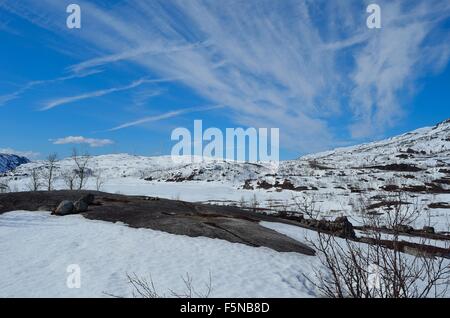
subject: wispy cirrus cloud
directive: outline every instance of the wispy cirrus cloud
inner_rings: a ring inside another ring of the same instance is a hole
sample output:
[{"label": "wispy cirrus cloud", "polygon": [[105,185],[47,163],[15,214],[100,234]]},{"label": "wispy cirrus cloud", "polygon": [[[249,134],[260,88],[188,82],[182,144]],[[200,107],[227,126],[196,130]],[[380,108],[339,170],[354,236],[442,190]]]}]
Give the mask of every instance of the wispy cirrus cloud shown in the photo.
[{"label": "wispy cirrus cloud", "polygon": [[85,71],[68,75],[46,80],[39,80],[31,81],[25,84],[19,88],[15,91],[11,93],[3,95],[0,95],[0,107],[15,99],[19,98],[21,95],[34,88],[41,85],[52,84],[66,81],[78,78],[82,78],[103,72],[99,69],[91,69],[89,70]]},{"label": "wispy cirrus cloud", "polygon": [[[48,110],[60,106],[78,101],[99,97],[118,92],[129,90],[140,86],[144,84],[160,82],[165,81],[170,81],[173,79],[148,79],[142,78],[131,83],[127,85],[114,87],[106,89],[98,90],[94,91],[73,96],[59,98],[51,101],[47,102],[44,107],[41,108],[41,110]],[[159,93],[156,90],[153,95],[154,96]]]},{"label": "wispy cirrus cloud", "polygon": [[152,116],[148,116],[138,119],[134,121],[128,122],[112,128],[107,131],[115,131],[135,126],[141,125],[147,123],[154,122],[175,117],[179,116],[183,114],[198,112],[202,112],[212,110],[219,109],[225,107],[222,105],[213,105],[215,106],[199,107],[194,107],[181,109],[172,111],[157,115]]},{"label": "wispy cirrus cloud", "polygon": [[[353,85],[351,93],[350,105],[355,118],[349,129],[353,137],[367,137],[374,133],[380,133],[387,127],[391,127],[402,117],[404,110],[399,94],[403,89],[408,88],[414,90],[414,80],[436,68],[441,68],[448,63],[450,44],[450,34],[442,36],[446,44],[427,43],[427,38],[433,31],[439,22],[450,17],[450,4],[443,2],[433,2],[433,4],[420,2],[411,9],[406,9],[403,1],[384,3],[383,18],[383,28],[370,37],[364,47],[357,51],[355,55],[355,68],[351,74],[350,79]],[[436,58],[430,59],[430,54]],[[445,60],[444,64],[439,62]]]},{"label": "wispy cirrus cloud", "polygon": [[114,141],[113,141],[109,139],[102,139],[88,138],[81,136],[69,136],[67,137],[59,138],[55,140],[50,140],[53,144],[57,145],[76,144],[86,144],[94,148],[103,147],[105,146],[114,144]]},{"label": "wispy cirrus cloud", "polygon": [[179,52],[186,50],[192,50],[206,45],[206,43],[192,43],[194,44],[189,44],[170,47],[155,47],[154,45],[141,47],[134,49],[128,49],[122,52],[108,55],[91,59],[74,65],[68,68],[71,72],[78,73],[91,68],[122,61],[127,61],[146,56],[147,58],[153,56],[160,54],[169,54]]},{"label": "wispy cirrus cloud", "polygon": [[[450,4],[440,0],[418,1],[414,0],[376,1],[382,8],[382,30],[369,30],[366,26],[366,6],[371,2],[358,0],[338,1],[295,0],[275,1],[271,0],[187,1],[182,0],[120,3],[113,7],[80,0],[84,19],[89,25],[89,31],[76,33],[80,42],[96,51],[94,56],[73,66],[72,72],[84,71],[100,66],[114,67],[117,61],[133,63],[143,71],[164,78],[175,78],[202,98],[212,103],[228,106],[226,114],[238,124],[281,128],[283,143],[304,153],[330,147],[339,141],[334,133],[336,118],[341,117],[353,138],[372,136],[397,123],[406,107],[398,95],[413,86],[418,77],[446,66],[449,58],[450,44],[448,33],[438,32],[440,26],[450,18]],[[45,5],[46,12],[60,10],[59,0],[43,0],[37,4],[33,1],[26,1],[30,7],[12,3],[8,5],[10,10],[39,25],[59,31],[53,22],[46,23],[37,10],[29,9]],[[52,108],[78,99],[74,96],[70,99],[52,101],[47,107]],[[122,129],[144,123],[138,120],[114,128]]]}]

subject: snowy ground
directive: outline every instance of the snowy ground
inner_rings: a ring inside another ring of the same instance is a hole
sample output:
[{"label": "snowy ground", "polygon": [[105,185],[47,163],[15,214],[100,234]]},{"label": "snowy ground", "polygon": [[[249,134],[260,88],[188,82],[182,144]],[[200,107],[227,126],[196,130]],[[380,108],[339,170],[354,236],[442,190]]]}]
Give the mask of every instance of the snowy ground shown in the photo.
[{"label": "snowy ground", "polygon": [[[108,297],[105,293],[121,296],[131,296],[131,290],[126,278],[127,273],[135,273],[141,276],[152,277],[158,292],[170,296],[169,289],[180,293],[185,289],[181,277],[187,273],[194,279],[193,285],[200,293],[205,290],[204,286],[209,280],[209,272],[212,277],[212,297],[314,297],[314,289],[305,280],[301,273],[310,273],[312,268],[317,265],[317,258],[293,253],[279,253],[267,248],[257,248],[206,238],[194,238],[145,229],[133,229],[123,225],[85,219],[80,216],[55,217],[46,212],[32,212],[18,211],[0,215],[0,297]],[[66,268],[72,264],[79,264],[81,271],[81,289],[71,289],[67,287],[66,282],[69,275]],[[305,230],[295,227],[297,235],[303,237]]]},{"label": "snowy ground", "polygon": [[[314,201],[315,210],[323,212],[319,217],[332,218],[346,214],[356,226],[359,222],[358,205],[362,198],[369,203],[384,203],[395,198],[396,192],[385,190],[386,185],[401,188],[427,187],[428,191],[407,190],[406,202],[417,202],[423,213],[413,226],[420,228],[425,225],[434,226],[437,231],[450,231],[450,209],[444,205],[450,203],[450,120],[433,127],[424,128],[386,140],[303,157],[297,160],[283,161],[280,165],[236,163],[210,159],[200,163],[190,163],[184,158],[175,161],[170,157],[143,157],[124,154],[105,155],[90,158],[88,167],[93,174],[85,188],[96,190],[98,180],[103,181],[100,190],[113,193],[154,196],[188,201],[251,207],[257,202],[258,207],[276,211],[295,210],[294,197],[300,201],[304,198]],[[123,225],[86,220],[79,216],[57,218],[43,212],[12,212],[0,216],[0,296],[57,296],[61,297],[102,296],[108,293],[120,296],[131,296],[125,274],[134,272],[143,276],[151,274],[160,294],[167,294],[169,290],[181,291],[183,284],[181,277],[188,272],[194,279],[194,285],[202,287],[211,271],[213,282],[213,297],[306,297],[315,295],[314,289],[306,284],[301,273],[310,273],[312,268],[319,266],[317,258],[290,253],[278,253],[266,248],[255,248],[207,238],[192,238],[144,229],[132,229]],[[0,177],[0,182],[7,186],[8,191],[28,191],[33,170],[45,175],[47,162],[37,161],[20,166]],[[54,189],[67,189],[63,174],[74,172],[74,159],[66,158],[56,163]],[[67,268],[69,264],[79,264],[82,271],[82,286],[79,290],[66,288]],[[270,223],[264,225],[303,242],[307,231],[297,227]],[[278,187],[286,181],[298,189],[294,191]],[[414,170],[385,169],[387,165],[407,167]],[[384,206],[375,210],[384,214],[387,210]],[[431,203],[443,203],[442,207],[431,207]],[[261,189],[261,184],[270,185],[265,189]],[[430,190],[430,184],[440,190]],[[243,189],[244,184],[253,189]],[[46,190],[42,184],[39,190]]]},{"label": "snowy ground", "polygon": [[[313,270],[322,267],[318,258],[294,253],[280,253],[267,248],[257,248],[216,239],[187,237],[146,229],[133,229],[122,224],[88,220],[78,215],[61,217],[53,216],[48,212],[14,211],[0,216],[0,297],[108,297],[114,296],[132,297],[132,289],[127,280],[126,273],[153,280],[157,292],[162,296],[171,296],[171,291],[182,293],[186,290],[182,278],[187,272],[193,279],[193,286],[198,293],[205,294],[211,273],[212,291],[209,297],[318,297],[318,292],[304,276],[314,279]],[[264,226],[303,242],[307,238],[313,240],[317,234],[299,227],[278,223],[260,222]],[[80,267],[80,288],[69,288],[67,282],[71,275],[67,268],[74,264]]]}]

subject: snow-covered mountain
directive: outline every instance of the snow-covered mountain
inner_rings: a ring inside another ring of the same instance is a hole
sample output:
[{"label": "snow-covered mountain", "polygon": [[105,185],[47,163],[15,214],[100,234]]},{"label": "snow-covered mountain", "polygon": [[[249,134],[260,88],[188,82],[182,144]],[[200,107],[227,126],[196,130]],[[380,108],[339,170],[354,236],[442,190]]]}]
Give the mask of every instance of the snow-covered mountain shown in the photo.
[{"label": "snow-covered mountain", "polygon": [[[283,162],[278,172],[279,176],[288,177],[304,176],[310,174],[320,177],[322,181],[335,181],[336,185],[345,186],[346,183],[357,181],[359,188],[364,188],[364,183],[373,187],[381,183],[379,181],[409,184],[413,183],[430,182],[437,179],[450,177],[450,119],[435,126],[423,128],[398,136],[384,140],[350,147],[336,149],[331,151],[305,156],[297,160]],[[417,182],[411,181],[416,178]],[[347,180],[349,176],[352,180]]]},{"label": "snow-covered mountain", "polygon": [[[434,208],[431,202],[438,202],[436,213],[445,213],[450,200],[450,119],[432,127],[423,128],[385,140],[354,146],[302,157],[296,160],[282,161],[277,165],[265,163],[255,164],[209,159],[202,162],[191,163],[188,157],[181,157],[174,160],[169,156],[155,157],[148,157],[118,154],[91,157],[87,166],[95,177],[91,177],[87,187],[95,189],[98,185],[98,178],[102,179],[102,190],[110,192],[119,192],[127,194],[152,195],[170,198],[180,198],[187,201],[198,201],[225,204],[241,204],[241,201],[252,202],[256,195],[259,206],[275,210],[295,206],[295,198],[312,198],[321,205],[320,208],[330,216],[352,212],[361,196],[368,198],[382,208],[389,208],[387,197],[399,192],[405,192],[412,198],[419,200],[427,207]],[[21,165],[3,177],[12,189],[25,190],[29,188],[31,169],[46,170],[46,161],[37,161]],[[73,159],[67,158],[57,162],[55,188],[68,188],[61,175],[76,168]]]},{"label": "snow-covered mountain", "polygon": [[0,153],[0,173],[3,173],[7,171],[12,170],[19,166],[20,165],[31,162],[27,158],[20,156],[12,154],[4,154]]},{"label": "snow-covered mountain", "polygon": [[[353,165],[356,161],[360,164],[370,164],[377,163],[381,164],[396,163],[400,161],[404,163],[418,163],[422,161],[430,159],[434,160],[448,159],[450,151],[450,118],[432,127],[421,128],[401,135],[384,140],[345,148],[340,148],[330,151],[306,156],[300,159],[312,160],[317,159],[328,161],[332,161],[344,166]],[[352,161],[342,161],[342,159],[347,159],[351,157]]]},{"label": "snow-covered mountain", "polygon": [[[91,170],[100,174],[105,178],[120,178],[131,177],[143,179],[174,182],[193,181],[215,181],[228,182],[237,186],[252,183],[256,186],[258,182],[267,182],[271,184],[280,183],[287,179],[296,186],[303,186],[315,179],[319,178],[316,185],[336,178],[340,179],[341,186],[344,178],[359,175],[375,176],[380,173],[391,176],[400,173],[414,173],[419,176],[426,175],[430,178],[434,177],[445,176],[450,163],[450,119],[432,127],[422,128],[390,139],[354,146],[302,157],[296,160],[283,161],[277,166],[272,164],[262,163],[258,164],[209,159],[201,162],[191,162],[188,157],[181,157],[174,161],[170,156],[150,157],[136,156],[125,154],[117,154],[97,156],[90,159],[88,165]],[[9,174],[17,176],[28,175],[33,168],[45,168],[45,161],[37,161],[19,166]],[[27,159],[11,155],[4,166],[10,169],[27,162]],[[70,157],[57,162],[57,170],[69,170],[74,168],[74,162]],[[3,166],[0,159],[0,171]]]}]

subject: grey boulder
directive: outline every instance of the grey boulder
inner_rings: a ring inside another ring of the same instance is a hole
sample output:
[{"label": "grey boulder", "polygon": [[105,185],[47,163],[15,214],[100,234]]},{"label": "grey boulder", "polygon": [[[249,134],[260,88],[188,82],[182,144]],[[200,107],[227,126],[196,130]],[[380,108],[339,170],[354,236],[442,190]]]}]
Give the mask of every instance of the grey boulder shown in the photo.
[{"label": "grey boulder", "polygon": [[74,205],[71,201],[65,200],[59,204],[54,213],[58,215],[67,215],[73,213],[74,209]]},{"label": "grey boulder", "polygon": [[79,213],[86,212],[88,209],[88,203],[81,199],[74,203],[74,206],[75,212]]}]

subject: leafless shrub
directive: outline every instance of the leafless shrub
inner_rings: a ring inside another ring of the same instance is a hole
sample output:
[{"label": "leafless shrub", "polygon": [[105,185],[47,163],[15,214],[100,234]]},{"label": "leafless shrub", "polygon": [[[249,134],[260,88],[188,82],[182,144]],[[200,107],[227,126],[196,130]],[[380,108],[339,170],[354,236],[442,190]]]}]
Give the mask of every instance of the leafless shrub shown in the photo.
[{"label": "leafless shrub", "polygon": [[30,180],[28,186],[29,190],[32,191],[39,191],[42,185],[42,175],[41,170],[40,172],[38,168],[33,168],[31,171],[30,176]]},{"label": "leafless shrub", "polygon": [[103,173],[99,170],[96,170],[93,175],[95,180],[96,188],[97,191],[101,191],[106,181],[102,174]]},{"label": "leafless shrub", "polygon": [[305,216],[306,216],[312,219],[318,219],[321,213],[320,209],[318,209],[316,205],[317,201],[315,195],[310,195],[306,196],[298,197],[294,196],[293,195],[292,200],[297,211]]},{"label": "leafless shrub", "polygon": [[127,274],[128,283],[132,286],[133,289],[132,294],[134,298],[162,298],[165,296],[161,296],[157,291],[154,282],[150,275],[150,280],[149,282],[146,278],[140,277],[138,277],[135,273],[131,274],[133,275]]},{"label": "leafless shrub", "polygon": [[243,209],[245,209],[247,205],[247,203],[243,195],[240,199],[239,203],[239,207]]},{"label": "leafless shrub", "polygon": [[78,181],[78,190],[82,190],[85,185],[90,175],[90,171],[88,167],[87,166],[91,158],[91,157],[87,152],[83,155],[82,156],[78,154],[78,152],[76,148],[74,148],[72,152],[72,158],[74,161],[76,166],[75,170]]},{"label": "leafless shrub", "polygon": [[6,180],[1,180],[0,183],[0,193],[6,193],[10,192],[10,188],[8,180],[4,179]]},{"label": "leafless shrub", "polygon": [[64,171],[61,175],[62,178],[65,184],[68,188],[70,190],[74,190],[77,177],[77,175],[76,171],[72,170],[68,171]]},{"label": "leafless shrub", "polygon": [[267,205],[267,209],[271,212],[274,212],[276,208],[276,206],[272,198],[268,198],[270,199],[266,200]]},{"label": "leafless shrub", "polygon": [[43,179],[45,180],[45,184],[47,188],[47,191],[51,191],[53,187],[55,165],[57,161],[57,154],[55,153],[51,153],[46,159],[46,163],[45,168],[46,166],[46,171],[43,172]]},{"label": "leafless shrub", "polygon": [[[143,277],[140,277],[135,273],[131,274],[127,274],[127,279],[132,288],[132,296],[135,298],[166,298],[167,296],[158,292],[156,288],[155,284],[151,276],[150,276],[149,280]],[[182,276],[181,278],[184,284],[184,290],[181,292],[176,292],[169,289],[170,297],[181,298],[209,298],[211,294],[212,290],[212,277],[210,272],[209,275],[209,279],[205,286],[205,290],[202,292],[198,292],[194,286],[193,281],[193,277],[186,273],[186,276]],[[113,297],[118,297],[114,295],[106,294]]]},{"label": "leafless shrub", "polygon": [[250,206],[253,211],[256,212],[259,206],[259,202],[257,197],[256,194],[254,194],[250,203]]},{"label": "leafless shrub", "polygon": [[[319,257],[324,269],[318,269],[314,271],[315,279],[307,278],[320,292],[324,297],[341,298],[351,297],[358,298],[413,298],[440,297],[446,295],[450,282],[450,262],[444,258],[432,256],[425,251],[419,250],[415,251],[414,255],[405,253],[402,249],[400,236],[404,228],[410,226],[415,221],[422,211],[416,204],[405,204],[403,200],[397,200],[401,202],[383,215],[365,213],[363,221],[364,227],[369,229],[364,240],[368,244],[341,239],[319,232],[315,240],[308,240],[318,252]],[[386,234],[379,232],[381,228],[389,229],[390,237],[386,240]],[[421,246],[431,243],[426,239],[421,239]],[[386,246],[386,242],[390,242],[390,246]]]},{"label": "leafless shrub", "polygon": [[288,215],[289,207],[289,202],[286,200],[284,200],[284,201],[280,203],[277,209],[278,215],[281,217],[286,217]]},{"label": "leafless shrub", "polygon": [[181,277],[185,286],[184,291],[180,292],[182,293],[174,292],[172,289],[170,292],[173,297],[180,298],[209,298],[210,295],[212,291],[212,277],[210,272],[209,275],[209,279],[207,283],[205,285],[205,289],[203,292],[199,292],[194,288],[193,281],[193,277],[188,274],[187,272],[185,277]]}]

